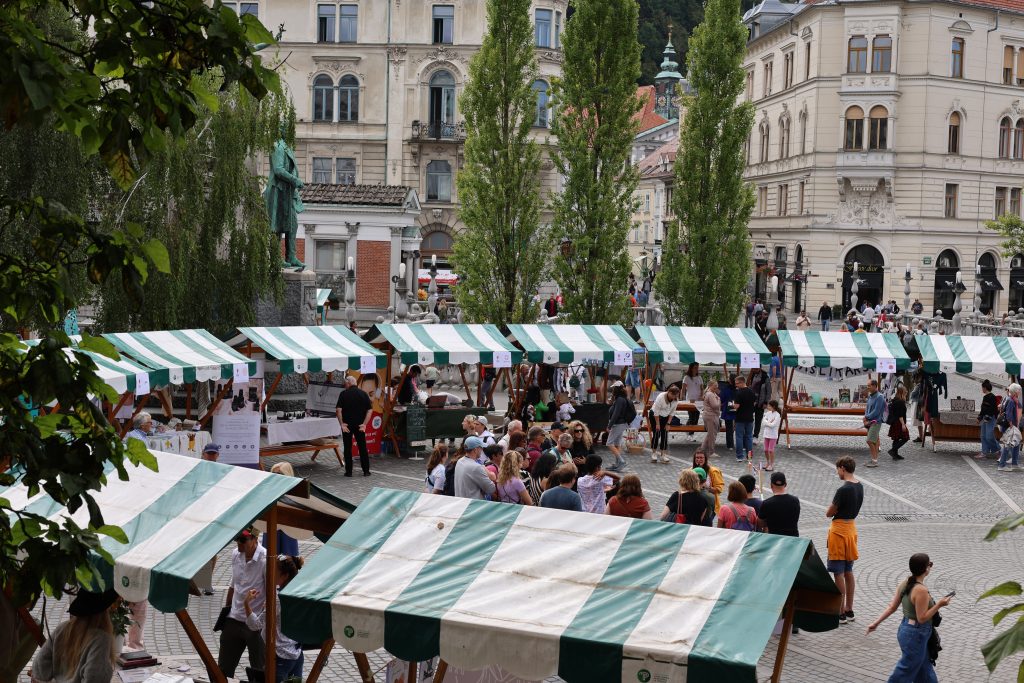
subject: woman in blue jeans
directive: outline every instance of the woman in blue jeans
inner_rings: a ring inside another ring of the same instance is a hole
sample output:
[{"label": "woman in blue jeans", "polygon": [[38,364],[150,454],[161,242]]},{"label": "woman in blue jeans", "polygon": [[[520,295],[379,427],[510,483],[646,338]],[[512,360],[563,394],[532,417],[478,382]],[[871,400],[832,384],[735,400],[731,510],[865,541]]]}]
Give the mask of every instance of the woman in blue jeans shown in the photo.
[{"label": "woman in blue jeans", "polygon": [[1021,446],[1021,433],[1018,428],[1020,420],[1021,393],[1022,389],[1018,383],[1012,383],[1007,387],[1008,397],[1003,403],[1002,413],[1008,423],[1001,440],[1002,449],[997,468],[998,472],[1007,472],[1019,469],[1019,458]]},{"label": "woman in blue jeans", "polygon": [[909,561],[910,577],[900,584],[892,601],[885,611],[866,629],[870,635],[878,626],[898,609],[902,609],[903,616],[897,635],[902,654],[888,681],[892,683],[937,683],[937,678],[928,654],[927,644],[933,629],[932,621],[939,609],[950,603],[952,593],[935,602],[931,597],[924,581],[933,567],[928,554],[919,553],[911,556]]},{"label": "woman in blue jeans", "polygon": [[982,393],[982,400],[978,419],[980,430],[981,451],[974,458],[979,459],[984,459],[988,457],[998,457],[1000,449],[999,444],[994,435],[998,410],[996,398],[992,391],[992,383],[986,379],[981,383]]}]

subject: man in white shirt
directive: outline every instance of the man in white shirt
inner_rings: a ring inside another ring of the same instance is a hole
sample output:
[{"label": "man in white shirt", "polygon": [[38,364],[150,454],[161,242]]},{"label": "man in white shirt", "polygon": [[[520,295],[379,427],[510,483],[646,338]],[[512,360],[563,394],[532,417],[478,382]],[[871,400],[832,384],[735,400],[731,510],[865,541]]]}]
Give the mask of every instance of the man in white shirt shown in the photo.
[{"label": "man in white shirt", "polygon": [[133,428],[124,436],[124,443],[127,445],[128,440],[133,438],[142,441],[145,445],[147,442],[147,438],[153,434],[153,419],[150,413],[143,411],[134,416],[132,420]]},{"label": "man in white shirt", "polygon": [[475,416],[474,428],[476,432],[476,436],[482,440],[484,446],[489,445],[496,444],[497,442],[493,434],[489,430],[486,416],[481,414]]},{"label": "man in white shirt", "polygon": [[489,498],[496,490],[494,481],[486,468],[478,462],[484,444],[480,438],[470,436],[464,442],[465,456],[459,459],[455,466],[454,477],[454,495],[458,497],[481,500]]},{"label": "man in white shirt", "polygon": [[259,542],[258,534],[253,529],[245,529],[236,538],[237,547],[232,556],[232,580],[222,614],[224,618],[221,630],[218,664],[225,677],[233,679],[243,652],[247,649],[251,668],[262,671],[265,658],[263,640],[259,630],[252,630],[246,623],[245,599],[251,589],[260,592],[250,600],[250,608],[256,612],[263,612],[265,597],[267,551]]}]

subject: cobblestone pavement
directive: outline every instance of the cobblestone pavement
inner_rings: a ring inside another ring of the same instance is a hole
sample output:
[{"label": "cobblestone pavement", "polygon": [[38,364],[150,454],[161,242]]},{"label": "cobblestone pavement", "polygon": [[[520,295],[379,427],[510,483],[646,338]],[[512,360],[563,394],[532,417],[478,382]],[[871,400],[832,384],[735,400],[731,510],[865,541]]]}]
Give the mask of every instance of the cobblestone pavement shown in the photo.
[{"label": "cobblestone pavement", "polygon": [[[896,640],[897,616],[893,616],[871,636],[865,635],[866,626],[885,608],[906,572],[907,558],[915,552],[929,552],[935,565],[929,586],[935,596],[957,590],[957,596],[943,614],[943,651],[937,666],[939,680],[1012,682],[1017,662],[1008,662],[989,677],[978,648],[995,633],[990,616],[1010,601],[993,598],[976,604],[977,596],[995,584],[1020,577],[1024,548],[1019,532],[989,543],[981,540],[995,521],[1024,507],[1024,473],[996,473],[993,461],[975,461],[976,444],[941,443],[936,454],[912,442],[903,449],[907,459],[896,464],[883,454],[888,442],[884,439],[882,461],[878,469],[858,469],[857,474],[866,485],[865,502],[858,522],[861,558],[856,564],[856,622],[824,634],[801,633],[791,638],[782,680],[800,683],[885,681],[900,654]],[[867,450],[860,438],[821,436],[794,437],[793,448],[779,447],[776,469],[787,473],[791,491],[803,500],[801,532],[824,551],[827,526],[824,512],[838,483],[832,462],[840,455],[852,454],[862,466],[867,460]],[[374,486],[418,490],[422,485],[425,461],[400,460],[393,457],[373,458],[373,477],[343,478],[334,460],[323,458],[312,464],[305,455],[287,457],[299,474],[354,502],[362,500]],[[650,464],[648,456],[629,456],[630,468],[641,476],[645,492],[657,514],[675,486],[679,470],[689,463],[699,439],[673,436],[671,465]],[[149,650],[162,657],[187,658],[197,676],[203,668],[174,616],[150,612],[144,635]],[[190,599],[189,612],[215,652],[217,640],[210,630],[229,582],[227,554],[222,552],[215,575],[216,596]],[[353,660],[344,651],[334,651],[323,679],[333,682],[359,681]],[[726,449],[720,434],[716,462],[728,479],[747,471]],[[951,377],[951,394],[974,398],[977,379]],[[767,680],[774,662],[776,640],[770,641],[759,667],[759,680]],[[390,657],[382,651],[370,654],[371,665],[380,670]],[[831,388],[824,379],[804,377],[810,391]],[[47,611],[54,625],[67,606],[52,603]],[[832,419],[817,424],[856,424],[856,418]],[[313,554],[319,544],[303,542],[302,553]],[[315,653],[307,653],[307,673]]]}]

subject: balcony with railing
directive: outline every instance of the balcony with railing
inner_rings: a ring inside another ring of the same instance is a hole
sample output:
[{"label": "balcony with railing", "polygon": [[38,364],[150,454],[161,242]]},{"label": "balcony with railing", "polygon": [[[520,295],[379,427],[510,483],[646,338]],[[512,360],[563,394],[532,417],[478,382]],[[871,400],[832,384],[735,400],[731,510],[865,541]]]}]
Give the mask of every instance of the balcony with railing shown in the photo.
[{"label": "balcony with railing", "polygon": [[411,127],[411,140],[416,141],[443,142],[451,142],[460,143],[465,141],[466,131],[464,122],[444,122],[440,121],[424,122],[414,120]]}]

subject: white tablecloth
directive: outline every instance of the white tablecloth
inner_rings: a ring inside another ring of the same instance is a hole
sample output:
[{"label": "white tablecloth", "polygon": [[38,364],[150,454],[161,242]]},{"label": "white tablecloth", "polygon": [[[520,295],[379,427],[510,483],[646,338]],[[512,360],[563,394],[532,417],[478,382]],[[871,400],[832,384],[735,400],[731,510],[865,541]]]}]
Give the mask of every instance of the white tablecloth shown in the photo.
[{"label": "white tablecloth", "polygon": [[303,442],[319,438],[338,437],[342,432],[337,418],[320,418],[312,417],[289,421],[270,422],[263,425],[266,432],[268,444],[279,444],[287,442]]},{"label": "white tablecloth", "polygon": [[210,432],[204,431],[197,432],[187,431],[175,431],[155,435],[147,438],[147,446],[152,450],[157,450],[197,458],[201,457],[203,447],[212,441]]}]

